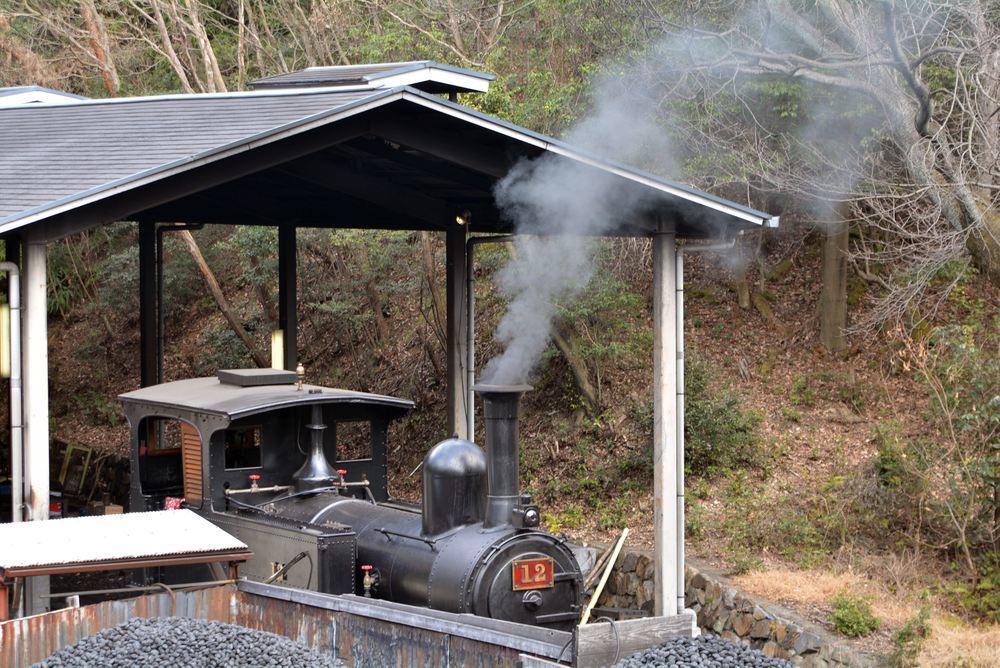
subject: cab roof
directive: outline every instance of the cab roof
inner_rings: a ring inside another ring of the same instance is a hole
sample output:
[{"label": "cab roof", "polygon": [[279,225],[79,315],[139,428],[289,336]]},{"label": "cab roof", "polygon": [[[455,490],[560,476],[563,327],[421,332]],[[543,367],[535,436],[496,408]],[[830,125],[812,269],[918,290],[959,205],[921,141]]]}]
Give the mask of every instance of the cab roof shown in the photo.
[{"label": "cab roof", "polygon": [[224,417],[230,420],[275,409],[314,404],[354,404],[386,408],[401,415],[413,409],[414,403],[408,400],[389,396],[304,384],[300,390],[295,383],[282,382],[250,386],[241,386],[224,382],[215,377],[208,377],[175,381],[147,387],[119,395],[119,400],[127,407],[152,415],[162,409],[190,411],[194,413]]}]

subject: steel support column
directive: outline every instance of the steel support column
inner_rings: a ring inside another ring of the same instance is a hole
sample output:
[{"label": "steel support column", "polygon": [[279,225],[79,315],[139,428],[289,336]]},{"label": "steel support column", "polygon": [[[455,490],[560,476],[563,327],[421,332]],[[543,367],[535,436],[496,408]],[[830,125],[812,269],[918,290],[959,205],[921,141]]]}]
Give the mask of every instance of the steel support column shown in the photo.
[{"label": "steel support column", "polygon": [[[50,491],[49,482],[49,440],[47,318],[47,260],[45,242],[28,242],[23,249],[24,316],[23,321],[24,430],[25,448],[24,467],[28,490],[28,502],[31,521],[48,520]],[[28,579],[26,590],[26,609],[29,615],[44,611],[48,600],[41,597],[48,593],[49,584],[47,576]]]},{"label": "steel support column", "polygon": [[675,290],[676,286],[676,245],[674,232],[661,224],[660,231],[653,236],[653,321],[654,343],[653,380],[654,444],[655,599],[655,613],[660,616],[676,615],[679,611],[677,606],[678,588],[676,576],[679,533],[677,523],[677,422],[676,371],[677,359]]},{"label": "steel support column", "polygon": [[466,386],[467,328],[465,291],[466,275],[466,227],[453,224],[447,231],[446,252],[447,286],[447,365],[448,385],[447,392],[448,430],[450,434],[456,434],[461,438],[471,439],[473,435],[468,434],[468,413],[474,408],[468,404]]},{"label": "steel support column", "polygon": [[283,353],[285,369],[295,370],[297,363],[297,244],[296,227],[292,225],[280,225],[278,229],[278,283],[279,287],[278,326],[283,332]]},{"label": "steel support column", "polygon": [[140,328],[140,386],[145,387],[162,382],[159,346],[159,300],[160,288],[158,279],[160,275],[156,223],[139,223],[139,288]]}]

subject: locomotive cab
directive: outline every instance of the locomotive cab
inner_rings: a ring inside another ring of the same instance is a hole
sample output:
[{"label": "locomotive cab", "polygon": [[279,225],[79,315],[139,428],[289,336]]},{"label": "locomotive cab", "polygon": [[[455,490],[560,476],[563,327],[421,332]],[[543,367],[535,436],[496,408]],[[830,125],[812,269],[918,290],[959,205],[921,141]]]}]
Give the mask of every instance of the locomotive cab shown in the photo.
[{"label": "locomotive cab", "polygon": [[423,462],[423,498],[420,507],[390,499],[387,482],[387,434],[391,421],[406,415],[414,405],[404,399],[303,384],[294,373],[272,369],[220,371],[218,377],[183,380],[145,388],[120,396],[132,433],[133,480],[130,510],[154,510],[182,505],[195,511],[249,545],[256,555],[243,569],[245,577],[334,594],[352,593],[437,609],[562,628],[573,626],[580,613],[581,573],[574,556],[561,539],[537,529],[539,510],[519,492],[517,470],[517,407],[523,388],[486,388],[487,448],[453,437],[430,448]]}]

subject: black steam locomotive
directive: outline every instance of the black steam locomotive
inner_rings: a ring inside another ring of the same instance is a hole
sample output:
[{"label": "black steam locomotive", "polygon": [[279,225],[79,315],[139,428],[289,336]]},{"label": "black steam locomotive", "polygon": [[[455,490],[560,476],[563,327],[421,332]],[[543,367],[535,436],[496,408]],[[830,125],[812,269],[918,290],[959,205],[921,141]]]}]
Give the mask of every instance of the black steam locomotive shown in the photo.
[{"label": "black steam locomotive", "polygon": [[518,404],[527,386],[478,386],[486,410],[487,452],[471,442],[452,437],[430,448],[423,461],[423,498],[421,507],[391,499],[387,483],[387,437],[391,422],[409,413],[414,404],[402,399],[304,384],[293,372],[257,369],[220,371],[218,377],[178,381],[145,388],[119,396],[133,433],[131,510],[150,510],[179,505],[190,508],[245,542],[256,555],[241,572],[249,578],[335,594],[352,593],[437,609],[564,629],[572,627],[580,616],[581,572],[574,555],[561,539],[538,529],[540,513],[529,497],[520,494],[518,478]]}]

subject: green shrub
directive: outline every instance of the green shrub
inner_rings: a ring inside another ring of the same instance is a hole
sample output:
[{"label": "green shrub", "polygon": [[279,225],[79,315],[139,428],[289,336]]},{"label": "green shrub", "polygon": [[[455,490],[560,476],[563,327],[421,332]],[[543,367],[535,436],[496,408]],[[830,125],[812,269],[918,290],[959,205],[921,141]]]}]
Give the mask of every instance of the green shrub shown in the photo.
[{"label": "green shrub", "polygon": [[735,392],[727,388],[717,389],[712,386],[715,373],[708,363],[695,356],[690,356],[687,362],[685,372],[685,437],[686,470],[693,475],[711,475],[724,471],[756,466],[761,463],[763,453],[760,447],[759,426],[763,418],[758,412],[745,409],[742,398]]},{"label": "green shrub", "polygon": [[960,586],[953,588],[953,592],[958,594],[959,603],[968,610],[980,617],[994,623],[1000,623],[1000,552],[989,552],[978,558],[977,563],[979,574],[972,586]]},{"label": "green shrub", "polygon": [[796,377],[789,392],[789,398],[793,405],[810,407],[815,405],[816,398],[815,391],[810,385],[808,377],[801,375]]},{"label": "green shrub", "polygon": [[847,594],[840,594],[832,602],[833,608],[831,619],[837,631],[848,637],[861,637],[877,631],[880,627],[880,622],[872,613],[870,605],[865,599]]},{"label": "green shrub", "polygon": [[793,408],[785,405],[782,409],[782,415],[787,421],[791,422],[796,423],[800,422],[802,418],[802,414],[797,410]]},{"label": "green shrub", "polygon": [[910,620],[900,629],[895,633],[894,640],[896,648],[892,656],[892,664],[899,668],[909,668],[917,665],[917,658],[926,639],[930,635],[931,629],[929,622],[931,608],[927,605],[922,605],[916,616]]}]

